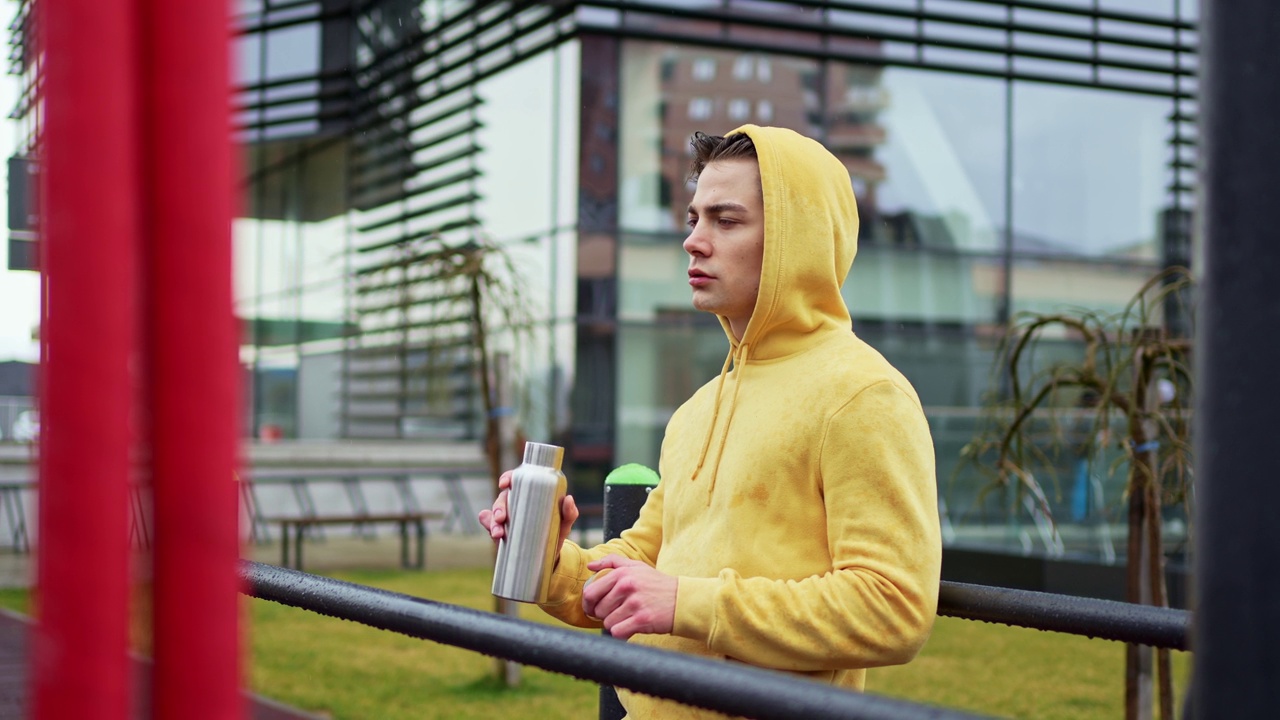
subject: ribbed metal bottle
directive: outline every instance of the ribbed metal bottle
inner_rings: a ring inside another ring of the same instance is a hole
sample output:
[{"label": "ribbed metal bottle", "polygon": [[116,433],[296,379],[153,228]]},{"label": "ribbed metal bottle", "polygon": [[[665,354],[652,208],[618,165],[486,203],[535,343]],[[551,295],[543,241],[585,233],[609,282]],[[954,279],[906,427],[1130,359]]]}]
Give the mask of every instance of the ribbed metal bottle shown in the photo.
[{"label": "ribbed metal bottle", "polygon": [[560,525],[560,507],[567,490],[567,480],[561,469],[564,449],[556,445],[528,442],[525,446],[523,462],[513,473],[512,484],[508,497],[508,517],[505,536],[499,543],[492,590],[495,596],[522,602],[546,602],[552,571],[558,549]]}]

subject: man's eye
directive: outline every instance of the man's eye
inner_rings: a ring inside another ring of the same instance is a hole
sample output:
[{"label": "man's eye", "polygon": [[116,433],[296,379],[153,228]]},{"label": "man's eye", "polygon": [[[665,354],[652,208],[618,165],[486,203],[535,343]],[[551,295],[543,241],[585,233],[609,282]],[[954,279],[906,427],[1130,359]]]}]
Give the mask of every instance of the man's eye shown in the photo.
[{"label": "man's eye", "polygon": [[693,217],[689,217],[686,222],[686,224],[691,230],[695,227],[697,223],[697,218]]},{"label": "man's eye", "polygon": [[720,218],[717,223],[722,227],[729,227],[737,223],[736,221],[731,219],[725,218]]}]

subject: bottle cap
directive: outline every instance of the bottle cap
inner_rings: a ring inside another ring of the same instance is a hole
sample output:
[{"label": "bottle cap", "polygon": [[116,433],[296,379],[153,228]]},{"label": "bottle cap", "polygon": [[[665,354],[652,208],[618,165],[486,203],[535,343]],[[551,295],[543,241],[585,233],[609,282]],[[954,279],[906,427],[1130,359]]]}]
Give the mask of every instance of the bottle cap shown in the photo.
[{"label": "bottle cap", "polygon": [[532,442],[526,442],[524,452],[523,463],[547,467],[560,470],[563,460],[564,448],[556,445]]}]

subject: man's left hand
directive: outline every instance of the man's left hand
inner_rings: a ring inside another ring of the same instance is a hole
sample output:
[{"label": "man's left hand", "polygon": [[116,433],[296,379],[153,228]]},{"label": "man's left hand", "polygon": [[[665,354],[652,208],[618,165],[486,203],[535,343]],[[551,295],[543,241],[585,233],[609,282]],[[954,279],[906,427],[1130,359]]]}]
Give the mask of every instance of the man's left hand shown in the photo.
[{"label": "man's left hand", "polygon": [[610,555],[588,564],[587,568],[597,572],[607,569],[612,571],[595,576],[583,590],[583,608],[588,616],[600,618],[613,637],[625,640],[639,633],[668,634],[673,630],[678,582],[677,578],[658,571],[647,564],[617,555]]}]

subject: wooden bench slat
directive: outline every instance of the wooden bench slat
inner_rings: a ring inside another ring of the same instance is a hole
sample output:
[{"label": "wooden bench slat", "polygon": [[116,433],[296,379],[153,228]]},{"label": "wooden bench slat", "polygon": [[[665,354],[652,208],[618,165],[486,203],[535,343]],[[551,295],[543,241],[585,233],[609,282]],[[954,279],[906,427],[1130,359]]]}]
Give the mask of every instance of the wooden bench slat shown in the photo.
[{"label": "wooden bench slat", "polygon": [[[420,511],[409,513],[278,517],[262,518],[262,522],[279,523],[281,528],[282,554],[282,565],[290,567],[290,533],[294,530],[293,564],[294,568],[302,571],[302,550],[305,528],[320,525],[349,524],[354,525],[394,522],[400,525],[402,567],[425,568],[426,521],[432,519],[444,519],[448,515],[442,511]],[[411,564],[409,558],[410,526],[415,530],[417,553],[417,561]]]},{"label": "wooden bench slat", "polygon": [[423,520],[442,519],[447,518],[447,513],[440,511],[399,514],[385,514],[318,516],[273,517],[263,518],[263,522],[287,524],[353,524],[377,522],[411,522]]}]

